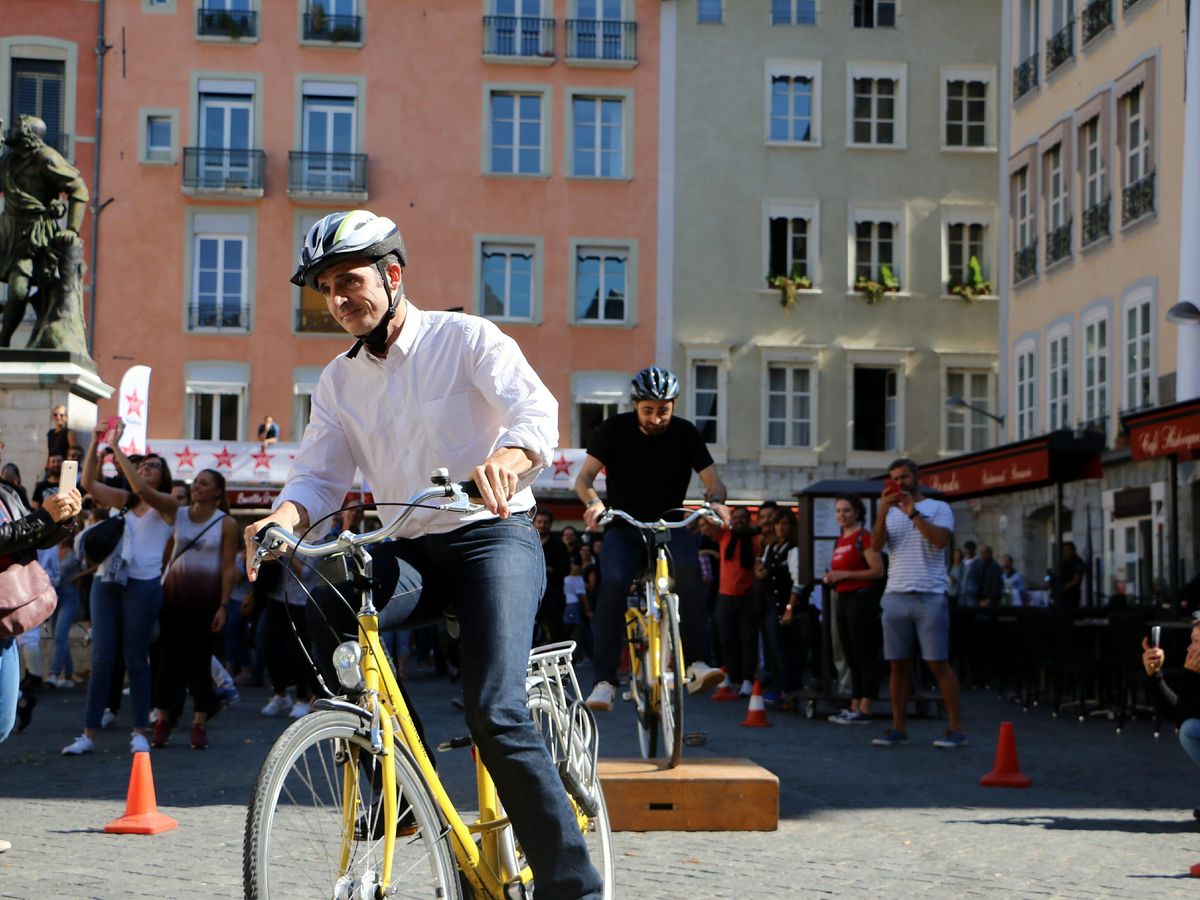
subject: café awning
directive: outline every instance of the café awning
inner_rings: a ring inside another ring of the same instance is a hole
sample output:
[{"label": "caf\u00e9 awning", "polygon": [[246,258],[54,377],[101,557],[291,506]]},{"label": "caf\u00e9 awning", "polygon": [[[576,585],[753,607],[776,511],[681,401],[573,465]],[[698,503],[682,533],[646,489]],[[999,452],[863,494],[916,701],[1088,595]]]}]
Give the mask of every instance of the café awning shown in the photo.
[{"label": "caf\u00e9 awning", "polygon": [[1127,433],[1133,460],[1141,460],[1172,456],[1182,460],[1191,460],[1200,457],[1200,400],[1194,399],[1123,415],[1122,422]]}]

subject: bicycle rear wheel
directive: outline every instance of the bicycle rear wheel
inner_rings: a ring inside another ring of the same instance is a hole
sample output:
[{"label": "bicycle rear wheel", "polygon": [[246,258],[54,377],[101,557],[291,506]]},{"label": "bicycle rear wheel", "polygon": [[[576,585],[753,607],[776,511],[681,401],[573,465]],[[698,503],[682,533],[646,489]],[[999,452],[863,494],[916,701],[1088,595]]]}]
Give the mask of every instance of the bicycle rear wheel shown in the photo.
[{"label": "bicycle rear wheel", "polygon": [[683,714],[684,684],[686,677],[677,614],[678,596],[666,593],[662,598],[659,628],[660,666],[659,717],[663,739],[663,753],[671,768],[678,767],[681,757],[683,742]]},{"label": "bicycle rear wheel", "polygon": [[[245,830],[243,868],[246,900],[343,897],[355,900],[387,896],[457,898],[461,895],[457,869],[442,820],[417,769],[399,744],[394,755],[400,827],[406,830],[396,838],[391,880],[380,886],[383,863],[382,759],[373,754],[359,718],[349,712],[322,710],[301,718],[280,736],[264,762],[250,800]],[[348,848],[348,866],[341,868],[343,847]],[[355,807],[347,817],[345,806],[350,801]]]}]

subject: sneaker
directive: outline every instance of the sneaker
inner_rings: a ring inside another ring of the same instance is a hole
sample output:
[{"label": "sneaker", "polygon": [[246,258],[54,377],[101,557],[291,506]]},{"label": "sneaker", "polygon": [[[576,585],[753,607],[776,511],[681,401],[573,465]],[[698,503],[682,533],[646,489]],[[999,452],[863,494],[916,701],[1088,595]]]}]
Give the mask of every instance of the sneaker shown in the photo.
[{"label": "sneaker", "polygon": [[228,686],[220,689],[216,692],[218,699],[227,706],[237,704],[240,699],[240,694],[233,686]]},{"label": "sneaker", "polygon": [[963,731],[950,731],[948,730],[944,736],[932,742],[934,747],[945,749],[953,749],[967,747],[968,741]]},{"label": "sneaker", "polygon": [[22,690],[18,698],[16,710],[17,729],[18,733],[24,732],[31,722],[33,711],[38,701],[37,695],[26,690]]},{"label": "sneaker", "polygon": [[91,752],[94,748],[94,743],[93,739],[85,735],[80,735],[69,745],[62,750],[62,755],[80,755]]},{"label": "sneaker", "polygon": [[155,722],[150,744],[154,748],[165,748],[169,743],[171,735],[171,727],[165,718]]},{"label": "sneaker", "polygon": [[700,661],[694,661],[687,667],[687,688],[689,693],[700,693],[713,689],[723,681],[724,673],[719,669],[715,669]]},{"label": "sneaker", "polygon": [[872,742],[873,746],[888,747],[898,746],[909,743],[909,739],[906,732],[897,731],[893,729],[888,729],[880,737],[874,738]]},{"label": "sneaker", "polygon": [[75,681],[70,676],[64,676],[56,679],[55,684],[58,689],[71,690],[76,687]]},{"label": "sneaker", "polygon": [[132,755],[140,752],[150,752],[150,745],[144,734],[137,732],[132,732],[131,736],[130,751]]},{"label": "sneaker", "polygon": [[595,686],[585,702],[588,707],[594,711],[611,712],[613,708],[616,692],[616,687],[611,683],[604,681],[599,681]]},{"label": "sneaker", "polygon": [[869,724],[872,720],[871,716],[857,711],[849,710],[845,710],[843,715],[836,721],[836,724],[844,725],[857,724]]},{"label": "sneaker", "polygon": [[207,730],[204,724],[196,723],[192,725],[191,734],[191,745],[192,749],[208,749],[208,743]]},{"label": "sneaker", "polygon": [[847,708],[843,708],[836,713],[828,716],[827,720],[832,723],[838,724],[842,724],[843,720],[851,713],[851,710]]},{"label": "sneaker", "polygon": [[5,840],[0,840],[0,853],[6,852],[8,850],[12,847],[11,843]]},{"label": "sneaker", "polygon": [[310,712],[310,704],[307,702],[296,702],[292,707],[289,713],[289,718],[298,719],[306,715]]},{"label": "sneaker", "polygon": [[288,711],[292,708],[293,704],[291,697],[287,694],[275,695],[261,710],[261,714],[268,716],[275,716]]},{"label": "sneaker", "polygon": [[117,716],[110,708],[105,708],[102,715],[101,724],[101,729],[109,729],[117,722]]},{"label": "sneaker", "polygon": [[744,680],[739,691],[739,696],[746,697],[750,697],[753,692],[753,683],[749,680]]}]

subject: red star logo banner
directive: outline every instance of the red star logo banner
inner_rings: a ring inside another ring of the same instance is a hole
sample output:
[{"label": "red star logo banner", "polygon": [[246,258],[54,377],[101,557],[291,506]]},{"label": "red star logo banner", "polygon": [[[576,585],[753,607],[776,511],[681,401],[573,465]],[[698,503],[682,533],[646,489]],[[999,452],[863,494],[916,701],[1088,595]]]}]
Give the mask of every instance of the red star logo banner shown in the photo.
[{"label": "red star logo banner", "polygon": [[262,449],[260,452],[250,454],[256,463],[254,467],[256,471],[261,468],[270,470],[271,466],[270,461],[273,455]]},{"label": "red star logo banner", "polygon": [[186,468],[195,468],[195,463],[196,453],[191,450],[186,444],[182,451],[175,452],[177,459],[177,467],[181,469]]},{"label": "red star logo banner", "polygon": [[124,395],[128,406],[126,414],[130,417],[140,417],[144,403],[143,399],[139,398],[136,388],[131,393]]},{"label": "red star logo banner", "polygon": [[131,439],[128,443],[120,448],[123,453],[127,456],[134,455],[140,453],[135,442]]},{"label": "red star logo banner", "polygon": [[565,457],[565,454],[560,454],[560,457],[552,462],[555,477],[560,475],[569,476],[572,463]]},{"label": "red star logo banner", "polygon": [[222,450],[214,455],[216,460],[216,464],[218,468],[223,467],[233,469],[233,460],[236,454],[230,452],[224,445]]}]

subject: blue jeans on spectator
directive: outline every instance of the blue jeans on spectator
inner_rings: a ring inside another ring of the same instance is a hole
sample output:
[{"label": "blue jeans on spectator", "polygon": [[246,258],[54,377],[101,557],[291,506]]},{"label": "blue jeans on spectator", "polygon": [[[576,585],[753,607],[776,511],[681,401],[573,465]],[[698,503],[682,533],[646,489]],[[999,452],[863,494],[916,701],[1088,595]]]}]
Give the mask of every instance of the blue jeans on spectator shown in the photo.
[{"label": "blue jeans on spectator", "polygon": [[0,742],[4,741],[10,734],[14,724],[20,691],[20,655],[14,639],[6,638],[0,640]]},{"label": "blue jeans on spectator", "polygon": [[[618,682],[617,672],[625,639],[625,613],[630,582],[644,568],[647,557],[646,545],[641,532],[631,527],[611,527],[605,532],[600,562],[601,582],[592,624],[595,682],[605,681],[615,686]],[[680,630],[685,662],[707,661],[709,654],[708,620],[704,593],[699,574],[699,560],[696,539],[683,528],[671,531],[670,553],[676,592],[679,598]]]},{"label": "blue jeans on spectator", "polygon": [[[480,756],[490,772],[534,873],[539,899],[600,897],[601,881],[591,862],[562,783],[528,711],[525,679],[534,619],[545,585],[545,565],[539,538],[529,515],[517,514],[509,518],[484,521],[448,532],[373,546],[374,576],[383,586],[373,597],[380,610],[380,629],[399,628],[411,617],[416,621],[445,609],[456,612],[460,629],[463,697],[467,722]],[[309,607],[309,630],[318,649],[315,656],[329,685],[337,684],[329,659],[337,642],[356,633],[358,627],[347,606],[327,588],[320,588]]]},{"label": "blue jeans on spectator", "polygon": [[55,651],[53,664],[50,671],[62,677],[68,677],[74,674],[73,663],[69,647],[69,632],[77,617],[81,600],[78,588],[64,586],[59,589],[54,632],[54,641]]},{"label": "blue jeans on spectator", "polygon": [[151,680],[149,657],[149,642],[156,628],[162,604],[162,593],[159,578],[141,580],[131,579],[124,585],[94,579],[92,588],[91,607],[93,633],[92,671],[88,685],[84,727],[96,730],[100,728],[119,645],[122,649],[129,683],[133,728],[144,729],[147,725],[150,708]]},{"label": "blue jeans on spectator", "polygon": [[224,635],[226,654],[226,666],[230,673],[236,675],[241,669],[249,667],[252,662],[251,652],[246,640],[246,625],[241,610],[241,603],[237,601],[232,601],[228,609]]},{"label": "blue jeans on spectator", "polygon": [[1184,750],[1190,758],[1196,765],[1200,767],[1200,718],[1191,718],[1183,721],[1179,730],[1179,739]]}]

